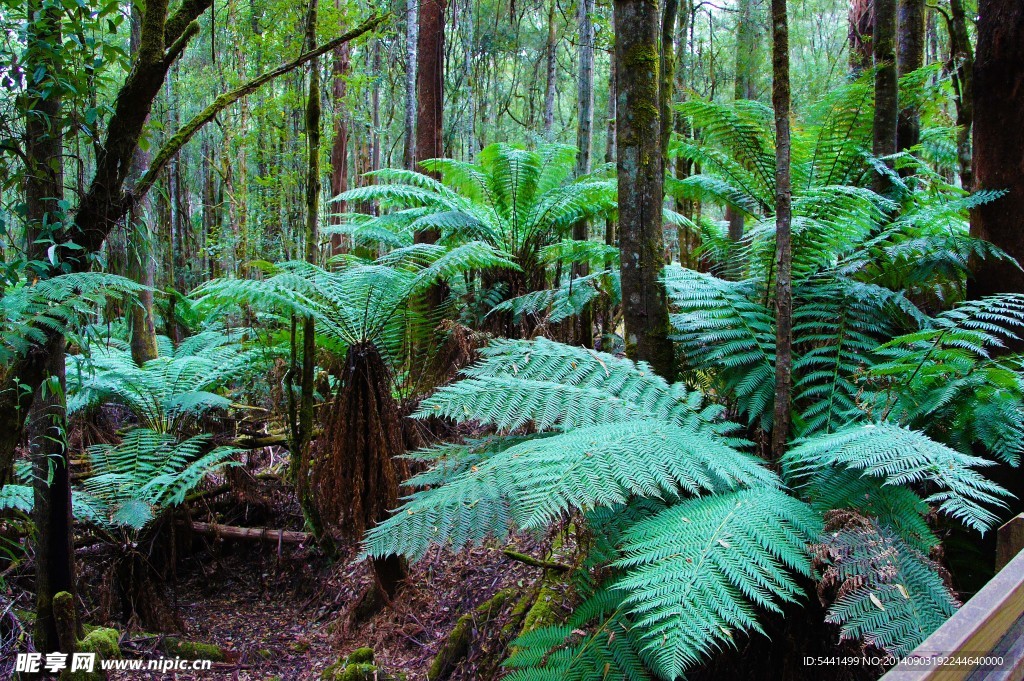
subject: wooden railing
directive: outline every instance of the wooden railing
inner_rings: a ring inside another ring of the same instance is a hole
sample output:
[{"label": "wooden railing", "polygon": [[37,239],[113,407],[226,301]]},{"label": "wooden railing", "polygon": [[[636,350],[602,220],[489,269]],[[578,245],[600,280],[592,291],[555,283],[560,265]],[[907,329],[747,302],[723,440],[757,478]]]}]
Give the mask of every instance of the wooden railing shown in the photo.
[{"label": "wooden railing", "polygon": [[1024,513],[1014,518],[999,529],[996,562],[997,574],[984,587],[902,662],[887,673],[881,681],[1021,681],[1024,677]]}]

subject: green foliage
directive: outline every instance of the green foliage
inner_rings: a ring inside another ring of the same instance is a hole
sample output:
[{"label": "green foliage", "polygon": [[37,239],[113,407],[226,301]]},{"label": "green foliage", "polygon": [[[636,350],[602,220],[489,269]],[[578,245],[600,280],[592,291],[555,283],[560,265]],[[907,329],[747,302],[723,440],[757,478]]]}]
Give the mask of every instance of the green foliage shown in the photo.
[{"label": "green foliage", "polygon": [[231,400],[218,392],[225,384],[259,372],[269,357],[262,349],[245,349],[240,343],[236,334],[206,332],[188,338],[169,355],[157,357],[140,366],[135,363],[129,351],[113,345],[87,347],[88,353],[68,356],[68,409],[70,414],[86,411],[106,402],[115,402],[127,407],[142,426],[164,433],[173,433],[186,429],[209,411],[231,407]]},{"label": "green foliage", "polygon": [[625,678],[645,678],[644,665],[671,679],[732,637],[730,629],[757,629],[754,609],[797,598],[798,590],[787,571],[811,572],[805,546],[817,536],[819,521],[809,506],[781,491],[778,479],[758,459],[735,448],[744,444],[727,436],[736,426],[721,422],[719,409],[704,407],[702,395],[658,377],[644,364],[540,339],[533,341],[499,340],[485,349],[482,360],[464,372],[467,377],[423,401],[420,414],[490,425],[504,436],[458,445],[445,445],[418,456],[435,466],[408,483],[419,488],[395,514],[367,533],[363,550],[370,556],[402,555],[419,559],[431,545],[458,547],[491,539],[503,540],[513,531],[544,531],[562,518],[588,516],[601,536],[619,535],[616,548],[606,543],[603,553],[620,579],[585,602],[568,626],[539,630],[522,637],[523,650],[510,660],[517,679],[590,678],[586,675],[609,665]]},{"label": "green foliage", "polygon": [[830,477],[836,468],[845,468],[865,476],[878,478],[888,485],[911,485],[926,483],[939,490],[924,499],[946,514],[983,533],[997,521],[997,516],[985,506],[1004,508],[1006,504],[1001,498],[1010,495],[1002,487],[988,480],[975,469],[993,465],[990,461],[962,453],[930,439],[922,433],[889,423],[852,426],[832,434],[821,435],[797,442],[783,457],[784,477],[793,482],[805,482],[809,477],[811,486],[820,488],[824,483],[820,476]]},{"label": "green foliage", "polygon": [[808,506],[780,490],[760,488],[688,500],[671,507],[627,530],[623,542],[623,558],[616,564],[627,571],[614,587],[626,593],[624,600],[643,645],[642,653],[665,678],[675,678],[725,643],[733,642],[733,631],[761,631],[756,619],[756,607],[780,612],[778,601],[796,601],[802,592],[790,573],[811,575],[811,564],[805,545],[821,532],[821,522]]},{"label": "green foliage", "polygon": [[949,587],[939,575],[937,565],[918,550],[907,544],[893,531],[875,521],[863,521],[845,529],[824,535],[825,541],[819,551],[826,566],[822,579],[825,586],[838,586],[838,597],[828,610],[827,621],[841,625],[841,637],[847,639],[861,639],[897,657],[906,656],[956,611],[958,604]]},{"label": "green foliage", "polygon": [[3,320],[4,330],[0,337],[0,364],[9,365],[35,344],[43,343],[48,332],[73,337],[80,326],[107,303],[130,301],[143,287],[123,277],[97,272],[65,274],[30,282],[22,280],[4,288],[0,297],[0,316]]},{"label": "green foliage", "polygon": [[214,447],[209,435],[200,435],[180,442],[173,436],[147,428],[136,428],[127,432],[120,443],[115,445],[100,444],[89,448],[87,454],[93,473],[82,483],[88,498],[80,499],[82,512],[91,522],[108,527],[122,527],[137,531],[143,529],[155,516],[158,510],[179,505],[184,502],[186,495],[210,473],[226,465],[235,465],[229,460],[240,451],[229,447]]}]

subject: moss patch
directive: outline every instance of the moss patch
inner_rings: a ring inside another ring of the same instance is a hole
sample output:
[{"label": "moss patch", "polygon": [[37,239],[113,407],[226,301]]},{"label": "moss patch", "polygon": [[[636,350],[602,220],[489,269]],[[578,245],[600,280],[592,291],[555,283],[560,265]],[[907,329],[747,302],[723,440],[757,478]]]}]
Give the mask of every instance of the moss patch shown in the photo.
[{"label": "moss patch", "polygon": [[222,649],[215,645],[186,641],[173,637],[166,637],[164,641],[163,650],[169,656],[175,656],[190,660],[210,660],[216,662],[225,662],[226,656]]}]

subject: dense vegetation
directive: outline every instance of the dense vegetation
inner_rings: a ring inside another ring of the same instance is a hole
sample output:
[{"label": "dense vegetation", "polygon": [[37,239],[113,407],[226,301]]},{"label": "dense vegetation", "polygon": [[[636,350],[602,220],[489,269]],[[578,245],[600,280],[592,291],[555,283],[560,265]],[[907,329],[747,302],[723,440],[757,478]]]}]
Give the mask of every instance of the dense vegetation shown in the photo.
[{"label": "dense vegetation", "polygon": [[[327,670],[300,663],[274,669],[285,678],[499,678],[545,680],[822,677],[798,663],[806,654],[907,656],[992,577],[995,528],[1020,510],[1024,417],[1024,276],[1022,271],[1024,11],[1015,0],[853,0],[736,0],[723,6],[684,0],[497,3],[481,0],[365,7],[365,3],[136,3],[30,0],[1,4],[0,119],[0,410],[0,671],[13,675],[17,652],[121,654],[103,635],[173,656],[179,567],[191,560],[200,584],[221,567],[219,551],[190,540],[204,533],[248,545],[246,556],[295,551],[294,577],[352,591],[333,615],[340,638],[377,629],[436,574],[493,574],[488,593],[472,593],[445,637],[400,633],[431,658],[427,666],[343,648]],[[876,679],[888,665],[871,664],[845,673]],[[238,526],[257,507],[258,528]],[[251,667],[228,654],[235,675]],[[784,664],[759,665],[760,650]]]}]

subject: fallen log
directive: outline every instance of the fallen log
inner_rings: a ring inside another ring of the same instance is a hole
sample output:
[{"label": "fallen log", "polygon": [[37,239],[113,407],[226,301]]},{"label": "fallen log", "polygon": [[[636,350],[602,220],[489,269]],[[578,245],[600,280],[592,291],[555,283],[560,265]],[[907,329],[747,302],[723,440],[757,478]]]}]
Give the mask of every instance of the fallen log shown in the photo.
[{"label": "fallen log", "polygon": [[299,544],[312,541],[313,536],[307,532],[265,528],[249,528],[192,521],[190,525],[193,532],[203,535],[211,535],[222,538],[274,542],[281,544]]}]

